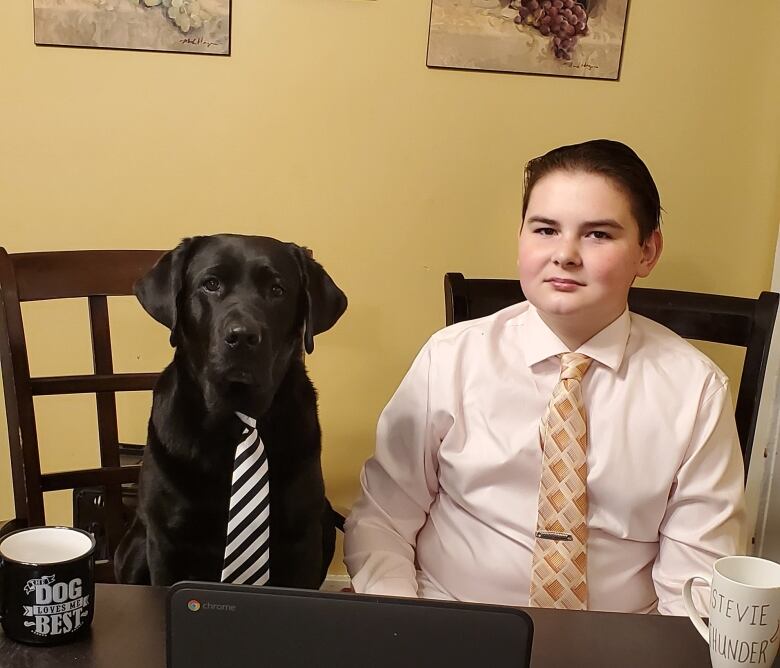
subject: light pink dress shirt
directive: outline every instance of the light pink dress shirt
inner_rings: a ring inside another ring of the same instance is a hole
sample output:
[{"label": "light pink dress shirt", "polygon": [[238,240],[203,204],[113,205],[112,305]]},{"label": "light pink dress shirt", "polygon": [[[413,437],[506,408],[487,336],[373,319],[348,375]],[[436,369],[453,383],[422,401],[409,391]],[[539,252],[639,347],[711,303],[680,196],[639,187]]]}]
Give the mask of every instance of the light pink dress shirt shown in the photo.
[{"label": "light pink dress shirt", "polygon": [[[346,524],[345,561],[357,592],[486,602],[523,606],[528,604],[542,456],[538,425],[558,378],[561,365],[556,355],[568,350],[526,301],[482,319],[456,324],[437,333],[423,347],[378,421],[376,452],[361,472],[362,492]],[[712,361],[670,330],[628,311],[577,350],[595,359],[582,384],[588,423],[588,609],[685,615],[680,591],[688,576],[710,574],[714,559],[744,551],[743,467],[726,377]],[[698,605],[704,611],[705,591],[698,589]]]}]

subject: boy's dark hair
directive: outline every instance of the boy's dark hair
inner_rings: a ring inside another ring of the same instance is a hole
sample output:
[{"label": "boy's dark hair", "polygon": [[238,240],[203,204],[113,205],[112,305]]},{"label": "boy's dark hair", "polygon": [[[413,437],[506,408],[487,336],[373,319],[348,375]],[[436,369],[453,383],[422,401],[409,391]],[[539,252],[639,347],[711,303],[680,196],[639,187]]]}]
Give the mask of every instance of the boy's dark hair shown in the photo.
[{"label": "boy's dark hair", "polygon": [[522,215],[524,220],[533,186],[543,177],[552,172],[559,171],[582,172],[599,174],[609,179],[626,194],[630,201],[632,212],[638,224],[640,243],[644,243],[654,231],[660,228],[661,212],[660,197],[655,183],[646,165],[631,148],[620,142],[603,139],[598,139],[577,144],[560,147],[529,161],[525,167]]}]

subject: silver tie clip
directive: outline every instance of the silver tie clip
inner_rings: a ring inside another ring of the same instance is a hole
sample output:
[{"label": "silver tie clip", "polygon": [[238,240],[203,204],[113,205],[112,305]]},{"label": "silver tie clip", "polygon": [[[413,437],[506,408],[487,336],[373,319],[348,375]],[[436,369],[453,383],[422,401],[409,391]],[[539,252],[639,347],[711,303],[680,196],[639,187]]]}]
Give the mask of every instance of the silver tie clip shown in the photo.
[{"label": "silver tie clip", "polygon": [[549,539],[559,541],[572,541],[573,539],[572,535],[568,533],[564,532],[546,531],[541,531],[537,530],[535,534],[537,538]]}]

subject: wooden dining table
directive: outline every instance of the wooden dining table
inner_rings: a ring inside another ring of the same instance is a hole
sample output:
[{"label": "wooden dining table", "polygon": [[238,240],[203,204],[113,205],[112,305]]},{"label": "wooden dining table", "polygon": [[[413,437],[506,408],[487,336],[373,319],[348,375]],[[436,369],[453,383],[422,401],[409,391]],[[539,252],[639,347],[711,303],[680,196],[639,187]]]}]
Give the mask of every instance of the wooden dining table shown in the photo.
[{"label": "wooden dining table", "polygon": [[[585,612],[526,608],[534,623],[534,635],[531,664],[533,668],[573,667],[582,668],[694,668],[710,666],[708,646],[687,618],[656,615],[640,615],[589,611]],[[0,631],[0,668],[163,668],[166,664],[166,588],[107,584],[97,584],[96,589],[95,616],[91,630],[85,637],[68,644],[49,647],[28,646],[11,641]]]}]

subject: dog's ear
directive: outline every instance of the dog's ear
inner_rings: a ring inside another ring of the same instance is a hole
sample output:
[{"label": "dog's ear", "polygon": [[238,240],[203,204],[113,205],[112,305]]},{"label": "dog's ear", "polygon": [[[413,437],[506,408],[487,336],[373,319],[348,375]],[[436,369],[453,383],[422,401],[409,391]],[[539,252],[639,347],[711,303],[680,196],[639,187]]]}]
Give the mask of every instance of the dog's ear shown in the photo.
[{"label": "dog's ear", "polygon": [[171,330],[170,342],[173,347],[177,346],[176,332],[178,307],[177,303],[182,284],[186,262],[193,241],[192,237],[182,240],[176,248],[164,254],[149,272],[134,283],[133,290],[135,295],[145,310],[156,320]]},{"label": "dog's ear", "polygon": [[314,336],[331,328],[338,320],[347,308],[347,297],[318,262],[314,260],[312,253],[309,249],[291,243],[292,252],[299,266],[301,281],[301,293],[303,302],[304,324],[304,346],[307,354],[311,354],[314,349]]}]

